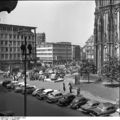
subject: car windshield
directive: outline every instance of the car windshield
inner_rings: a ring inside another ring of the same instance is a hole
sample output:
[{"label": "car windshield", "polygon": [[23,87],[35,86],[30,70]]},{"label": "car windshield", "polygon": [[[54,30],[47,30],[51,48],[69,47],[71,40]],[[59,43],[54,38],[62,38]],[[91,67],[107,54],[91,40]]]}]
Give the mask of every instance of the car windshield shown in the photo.
[{"label": "car windshield", "polygon": [[52,94],[51,92],[51,95],[56,96],[57,94],[53,92]]},{"label": "car windshield", "polygon": [[105,108],[103,104],[100,104],[100,106],[99,104],[97,108],[103,111],[105,110]]},{"label": "car windshield", "polygon": [[96,103],[93,103],[95,102],[89,101],[88,100],[87,105],[92,106]]},{"label": "car windshield", "polygon": [[63,96],[61,95],[63,94],[59,93],[54,96]]},{"label": "car windshield", "polygon": [[78,98],[74,99],[74,102],[79,102],[80,100],[81,99]]}]

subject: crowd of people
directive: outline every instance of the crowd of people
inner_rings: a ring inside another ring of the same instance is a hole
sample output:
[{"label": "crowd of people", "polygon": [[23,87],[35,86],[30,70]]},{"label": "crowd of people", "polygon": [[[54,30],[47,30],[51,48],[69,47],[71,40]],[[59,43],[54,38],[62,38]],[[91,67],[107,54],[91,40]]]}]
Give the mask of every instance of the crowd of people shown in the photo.
[{"label": "crowd of people", "polygon": [[[47,64],[45,64],[39,67],[35,67],[31,70],[27,70],[26,73],[27,78],[30,80],[36,80],[43,81],[48,78],[52,79],[53,80],[57,79],[58,78],[65,78],[63,77],[67,74],[72,74],[78,71],[79,67],[75,65],[71,64],[59,65],[52,65],[54,66]],[[16,71],[18,72],[14,71],[16,72],[7,71],[3,76],[5,77],[3,78],[9,78],[9,77],[13,79],[14,80],[18,81],[20,79],[24,79],[25,75],[25,72],[23,71]]]}]

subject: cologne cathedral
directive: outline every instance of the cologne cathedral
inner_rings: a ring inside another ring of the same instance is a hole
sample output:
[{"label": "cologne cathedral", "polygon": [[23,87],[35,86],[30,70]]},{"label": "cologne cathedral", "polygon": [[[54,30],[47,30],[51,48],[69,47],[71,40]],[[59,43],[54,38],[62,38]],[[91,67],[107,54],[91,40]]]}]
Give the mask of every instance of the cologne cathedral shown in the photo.
[{"label": "cologne cathedral", "polygon": [[108,55],[112,56],[113,57],[118,57],[120,60],[120,0],[95,0],[95,5],[96,5],[95,9],[95,13],[94,30],[94,36],[95,54],[95,61],[97,68],[97,70],[101,71],[101,66],[103,65],[104,61],[107,61],[108,59]]}]

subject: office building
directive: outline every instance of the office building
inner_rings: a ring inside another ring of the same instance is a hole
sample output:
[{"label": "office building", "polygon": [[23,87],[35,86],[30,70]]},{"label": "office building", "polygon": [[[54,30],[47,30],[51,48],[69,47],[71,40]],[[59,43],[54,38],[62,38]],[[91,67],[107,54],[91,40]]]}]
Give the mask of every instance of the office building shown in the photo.
[{"label": "office building", "polygon": [[38,46],[42,43],[46,42],[46,37],[45,33],[37,33],[36,36],[36,45]]},{"label": "office building", "polygon": [[[16,25],[4,24],[0,24],[0,67],[3,68],[8,68],[10,66],[12,67],[19,66],[23,64],[23,60],[24,58],[21,53],[22,53],[21,50],[21,45],[24,44],[25,36],[27,37],[26,42],[27,40],[27,45],[30,44],[32,45],[32,53],[30,57],[27,57],[28,60],[34,61],[36,58],[36,43],[35,39],[36,33],[36,27],[22,26]],[[28,31],[26,32],[23,31]]]},{"label": "office building", "polygon": [[80,61],[81,59],[81,49],[79,45],[72,45],[72,60],[76,61]]},{"label": "office building", "polygon": [[56,42],[58,43],[46,42],[48,43],[43,43],[39,46],[37,46],[37,58],[42,62],[54,64],[60,64],[65,63],[72,60],[72,50],[71,43],[67,42]]}]

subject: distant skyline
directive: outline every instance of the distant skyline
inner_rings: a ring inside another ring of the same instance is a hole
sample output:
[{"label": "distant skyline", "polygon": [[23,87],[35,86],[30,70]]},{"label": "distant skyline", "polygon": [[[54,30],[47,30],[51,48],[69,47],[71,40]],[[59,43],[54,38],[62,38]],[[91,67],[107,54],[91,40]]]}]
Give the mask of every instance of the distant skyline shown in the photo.
[{"label": "distant skyline", "polygon": [[7,24],[11,24],[20,25],[30,26],[37,27],[37,33],[45,32],[46,36],[46,41],[49,42],[56,42],[63,41],[70,42],[73,44],[77,44],[83,46],[85,43],[93,33],[94,27],[94,20],[95,2],[93,1],[18,1],[18,5],[17,5],[16,9],[9,14],[7,14],[6,21]]}]

